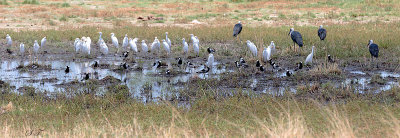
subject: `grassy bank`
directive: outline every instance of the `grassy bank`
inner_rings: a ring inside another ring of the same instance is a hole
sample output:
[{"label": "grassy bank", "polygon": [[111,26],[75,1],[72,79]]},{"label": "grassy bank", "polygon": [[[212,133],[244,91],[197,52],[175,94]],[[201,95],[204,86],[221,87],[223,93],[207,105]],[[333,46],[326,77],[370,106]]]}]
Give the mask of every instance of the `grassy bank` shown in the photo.
[{"label": "grassy bank", "polygon": [[[201,79],[194,95],[189,92],[182,92],[182,97],[189,96],[191,100],[183,102],[173,101],[163,101],[156,103],[144,103],[130,97],[124,85],[118,85],[110,89],[102,96],[81,92],[72,93],[73,97],[65,96],[69,93],[57,94],[56,99],[47,97],[43,93],[30,89],[21,94],[9,93],[7,86],[3,86],[0,102],[4,111],[0,116],[0,121],[2,126],[0,136],[5,137],[9,136],[18,137],[26,135],[81,137],[79,136],[94,137],[102,136],[113,137],[152,136],[174,137],[181,136],[242,136],[246,137],[251,136],[258,137],[262,136],[285,137],[308,137],[312,136],[319,137],[329,136],[338,137],[356,137],[375,136],[398,137],[400,133],[400,110],[398,101],[400,100],[400,89],[396,87],[380,94],[370,93],[361,94],[355,93],[349,88],[334,88],[327,85],[299,87],[297,94],[287,93],[279,96],[266,94],[256,94],[238,89],[230,91],[230,96],[211,86],[214,82]],[[12,106],[4,106],[11,101]]]},{"label": "grassy bank", "polygon": [[[269,45],[270,41],[274,41],[277,46],[280,56],[289,56],[295,54],[289,49],[294,46],[287,34],[292,26],[272,27],[249,27],[245,26],[240,36],[243,43],[237,43],[232,36],[232,26],[212,27],[203,26],[188,29],[177,27],[144,27],[129,26],[110,29],[104,28],[86,27],[77,29],[71,28],[66,28],[62,30],[30,31],[24,31],[16,32],[9,30],[0,30],[0,36],[11,35],[16,45],[20,42],[25,43],[25,46],[32,47],[34,40],[41,40],[42,37],[47,36],[48,46],[55,49],[64,49],[74,52],[73,43],[74,39],[84,36],[88,36],[92,38],[92,43],[96,43],[98,38],[98,32],[103,32],[103,38],[108,43],[111,48],[110,33],[113,31],[121,42],[125,33],[130,37],[139,37],[139,46],[141,40],[146,40],[149,46],[153,41],[155,36],[161,39],[165,38],[165,32],[169,32],[169,37],[173,43],[172,50],[173,55],[180,55],[182,52],[182,38],[186,38],[187,41],[191,40],[189,34],[193,33],[199,37],[200,41],[201,53],[205,52],[207,47],[213,47],[217,49],[217,56],[230,57],[234,56],[236,57],[243,56],[242,49],[245,49],[246,45],[245,41],[250,40],[256,44],[259,50],[259,56],[263,47]],[[390,62],[399,62],[395,55],[400,55],[399,38],[399,23],[378,23],[337,25],[325,26],[328,31],[328,35],[326,41],[320,43],[317,33],[318,27],[304,26],[294,26],[295,30],[301,32],[304,40],[303,55],[309,54],[312,45],[316,45],[316,59],[325,56],[325,47],[328,47],[328,54],[343,59],[364,59],[370,57],[367,46],[369,40],[371,39],[380,46],[380,56]]]}]

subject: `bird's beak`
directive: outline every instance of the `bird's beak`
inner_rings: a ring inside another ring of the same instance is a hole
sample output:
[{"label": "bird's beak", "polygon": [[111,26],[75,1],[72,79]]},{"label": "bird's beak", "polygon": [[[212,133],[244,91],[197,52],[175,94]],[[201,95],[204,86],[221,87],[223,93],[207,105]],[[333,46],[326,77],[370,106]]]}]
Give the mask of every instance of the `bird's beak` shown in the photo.
[{"label": "bird's beak", "polygon": [[288,37],[290,35],[290,31],[289,30]]}]

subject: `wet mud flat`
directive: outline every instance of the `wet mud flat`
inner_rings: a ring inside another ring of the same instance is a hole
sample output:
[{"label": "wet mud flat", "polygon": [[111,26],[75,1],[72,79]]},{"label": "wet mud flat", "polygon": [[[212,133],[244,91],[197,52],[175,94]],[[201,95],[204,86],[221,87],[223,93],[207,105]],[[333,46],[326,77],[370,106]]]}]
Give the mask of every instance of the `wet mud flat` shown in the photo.
[{"label": "wet mud flat", "polygon": [[[23,91],[19,88],[32,87],[39,91],[45,91],[50,97],[52,93],[61,93],[67,90],[74,91],[89,92],[88,86],[93,91],[100,95],[111,86],[120,85],[126,85],[132,97],[139,99],[145,102],[162,100],[191,99],[189,98],[182,98],[182,91],[195,91],[199,81],[211,81],[214,85],[206,86],[221,91],[229,95],[230,91],[240,89],[253,91],[260,94],[282,95],[285,91],[295,93],[301,88],[328,83],[337,88],[341,88],[350,86],[354,88],[356,93],[362,93],[369,92],[378,93],[382,91],[390,90],[393,87],[399,87],[399,80],[400,76],[394,63],[379,62],[379,68],[361,61],[336,61],[339,71],[331,73],[318,73],[315,69],[323,60],[318,60],[311,66],[305,66],[302,70],[295,71],[296,65],[290,61],[295,61],[296,56],[292,57],[278,58],[275,61],[280,64],[280,68],[273,69],[268,63],[262,63],[265,67],[265,71],[261,72],[255,65],[255,58],[248,58],[249,68],[237,68],[232,57],[217,56],[216,61],[210,71],[206,73],[199,73],[206,68],[203,67],[206,62],[206,56],[200,56],[182,55],[183,62],[182,66],[177,64],[177,56],[172,56],[137,53],[131,53],[129,58],[122,57],[121,53],[117,54],[111,53],[107,55],[101,55],[95,49],[92,55],[88,56],[80,54],[76,54],[68,50],[54,50],[52,53],[43,51],[37,56],[31,55],[22,56],[15,53],[8,55],[4,55],[1,64],[1,80],[8,83],[18,92]],[[158,68],[154,65],[159,61],[166,65]],[[70,66],[70,71],[65,73],[66,66]],[[291,76],[286,75],[287,70],[291,71]],[[189,66],[186,64],[189,60],[193,65]],[[84,79],[87,73],[90,78]],[[125,63],[126,67],[121,66]]]}]

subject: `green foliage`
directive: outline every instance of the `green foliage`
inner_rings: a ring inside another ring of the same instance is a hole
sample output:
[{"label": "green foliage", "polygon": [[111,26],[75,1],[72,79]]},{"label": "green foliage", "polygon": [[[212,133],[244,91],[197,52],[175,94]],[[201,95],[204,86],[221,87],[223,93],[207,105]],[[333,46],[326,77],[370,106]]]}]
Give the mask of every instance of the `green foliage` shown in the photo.
[{"label": "green foliage", "polygon": [[70,7],[70,4],[66,2],[65,2],[61,4],[62,5],[60,6],[65,8],[66,7]]},{"label": "green foliage", "polygon": [[39,1],[37,0],[25,0],[21,3],[24,4],[39,4]]}]

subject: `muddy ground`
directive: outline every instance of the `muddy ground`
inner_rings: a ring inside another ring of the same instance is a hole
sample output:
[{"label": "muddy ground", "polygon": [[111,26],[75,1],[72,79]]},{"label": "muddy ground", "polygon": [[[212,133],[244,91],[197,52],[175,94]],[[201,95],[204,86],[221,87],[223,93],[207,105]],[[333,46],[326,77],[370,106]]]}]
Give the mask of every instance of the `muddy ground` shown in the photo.
[{"label": "muddy ground", "polygon": [[[71,91],[75,90],[87,92],[89,87],[94,91],[100,93],[108,87],[116,84],[127,85],[133,97],[147,101],[156,99],[167,100],[179,98],[182,90],[191,91],[196,89],[199,80],[208,81],[215,85],[206,86],[228,93],[233,89],[241,89],[254,91],[260,93],[279,95],[285,92],[291,92],[295,93],[302,88],[322,85],[328,83],[338,88],[350,86],[354,87],[354,91],[360,93],[371,92],[375,93],[391,89],[393,87],[399,87],[399,65],[384,57],[371,63],[369,58],[350,59],[342,59],[334,58],[334,63],[327,63],[323,57],[315,57],[313,65],[307,66],[300,70],[296,71],[297,63],[304,60],[307,55],[280,56],[278,48],[278,54],[273,56],[273,60],[281,67],[274,69],[268,63],[262,63],[266,69],[263,73],[255,66],[256,58],[251,57],[243,47],[245,61],[247,59],[248,68],[237,68],[234,63],[239,57],[223,53],[226,44],[216,43],[208,43],[203,45],[209,45],[216,49],[215,62],[211,71],[207,73],[195,73],[202,69],[207,60],[206,46],[201,47],[202,54],[198,57],[192,54],[184,55],[179,51],[174,50],[180,45],[173,45],[171,55],[167,56],[163,51],[159,54],[147,53],[135,53],[131,51],[127,59],[122,56],[122,52],[115,54],[116,49],[109,44],[110,53],[106,56],[99,53],[97,45],[92,45],[91,55],[76,54],[73,47],[66,42],[65,48],[56,48],[49,45],[42,49],[38,56],[27,53],[23,56],[18,53],[16,48],[12,48],[13,54],[2,54],[2,71],[4,75],[1,79],[14,87],[16,91],[21,91],[23,87],[30,86],[35,88],[39,91],[45,91],[49,95],[56,92]],[[158,60],[170,65],[158,68],[153,66]],[[176,58],[182,57],[184,65],[178,66]],[[186,66],[187,60],[194,64],[193,68]],[[65,73],[66,66],[71,66],[70,73]],[[124,69],[121,65],[127,62],[128,68]],[[337,66],[333,69],[326,69],[325,66]],[[90,74],[89,80],[84,79],[86,73]],[[328,72],[319,72],[317,68],[324,69]],[[95,60],[99,63],[99,67],[94,67]],[[285,75],[287,70],[291,72],[292,76]],[[5,52],[7,47],[1,47],[0,50]],[[169,68],[170,74],[165,73]]]}]

